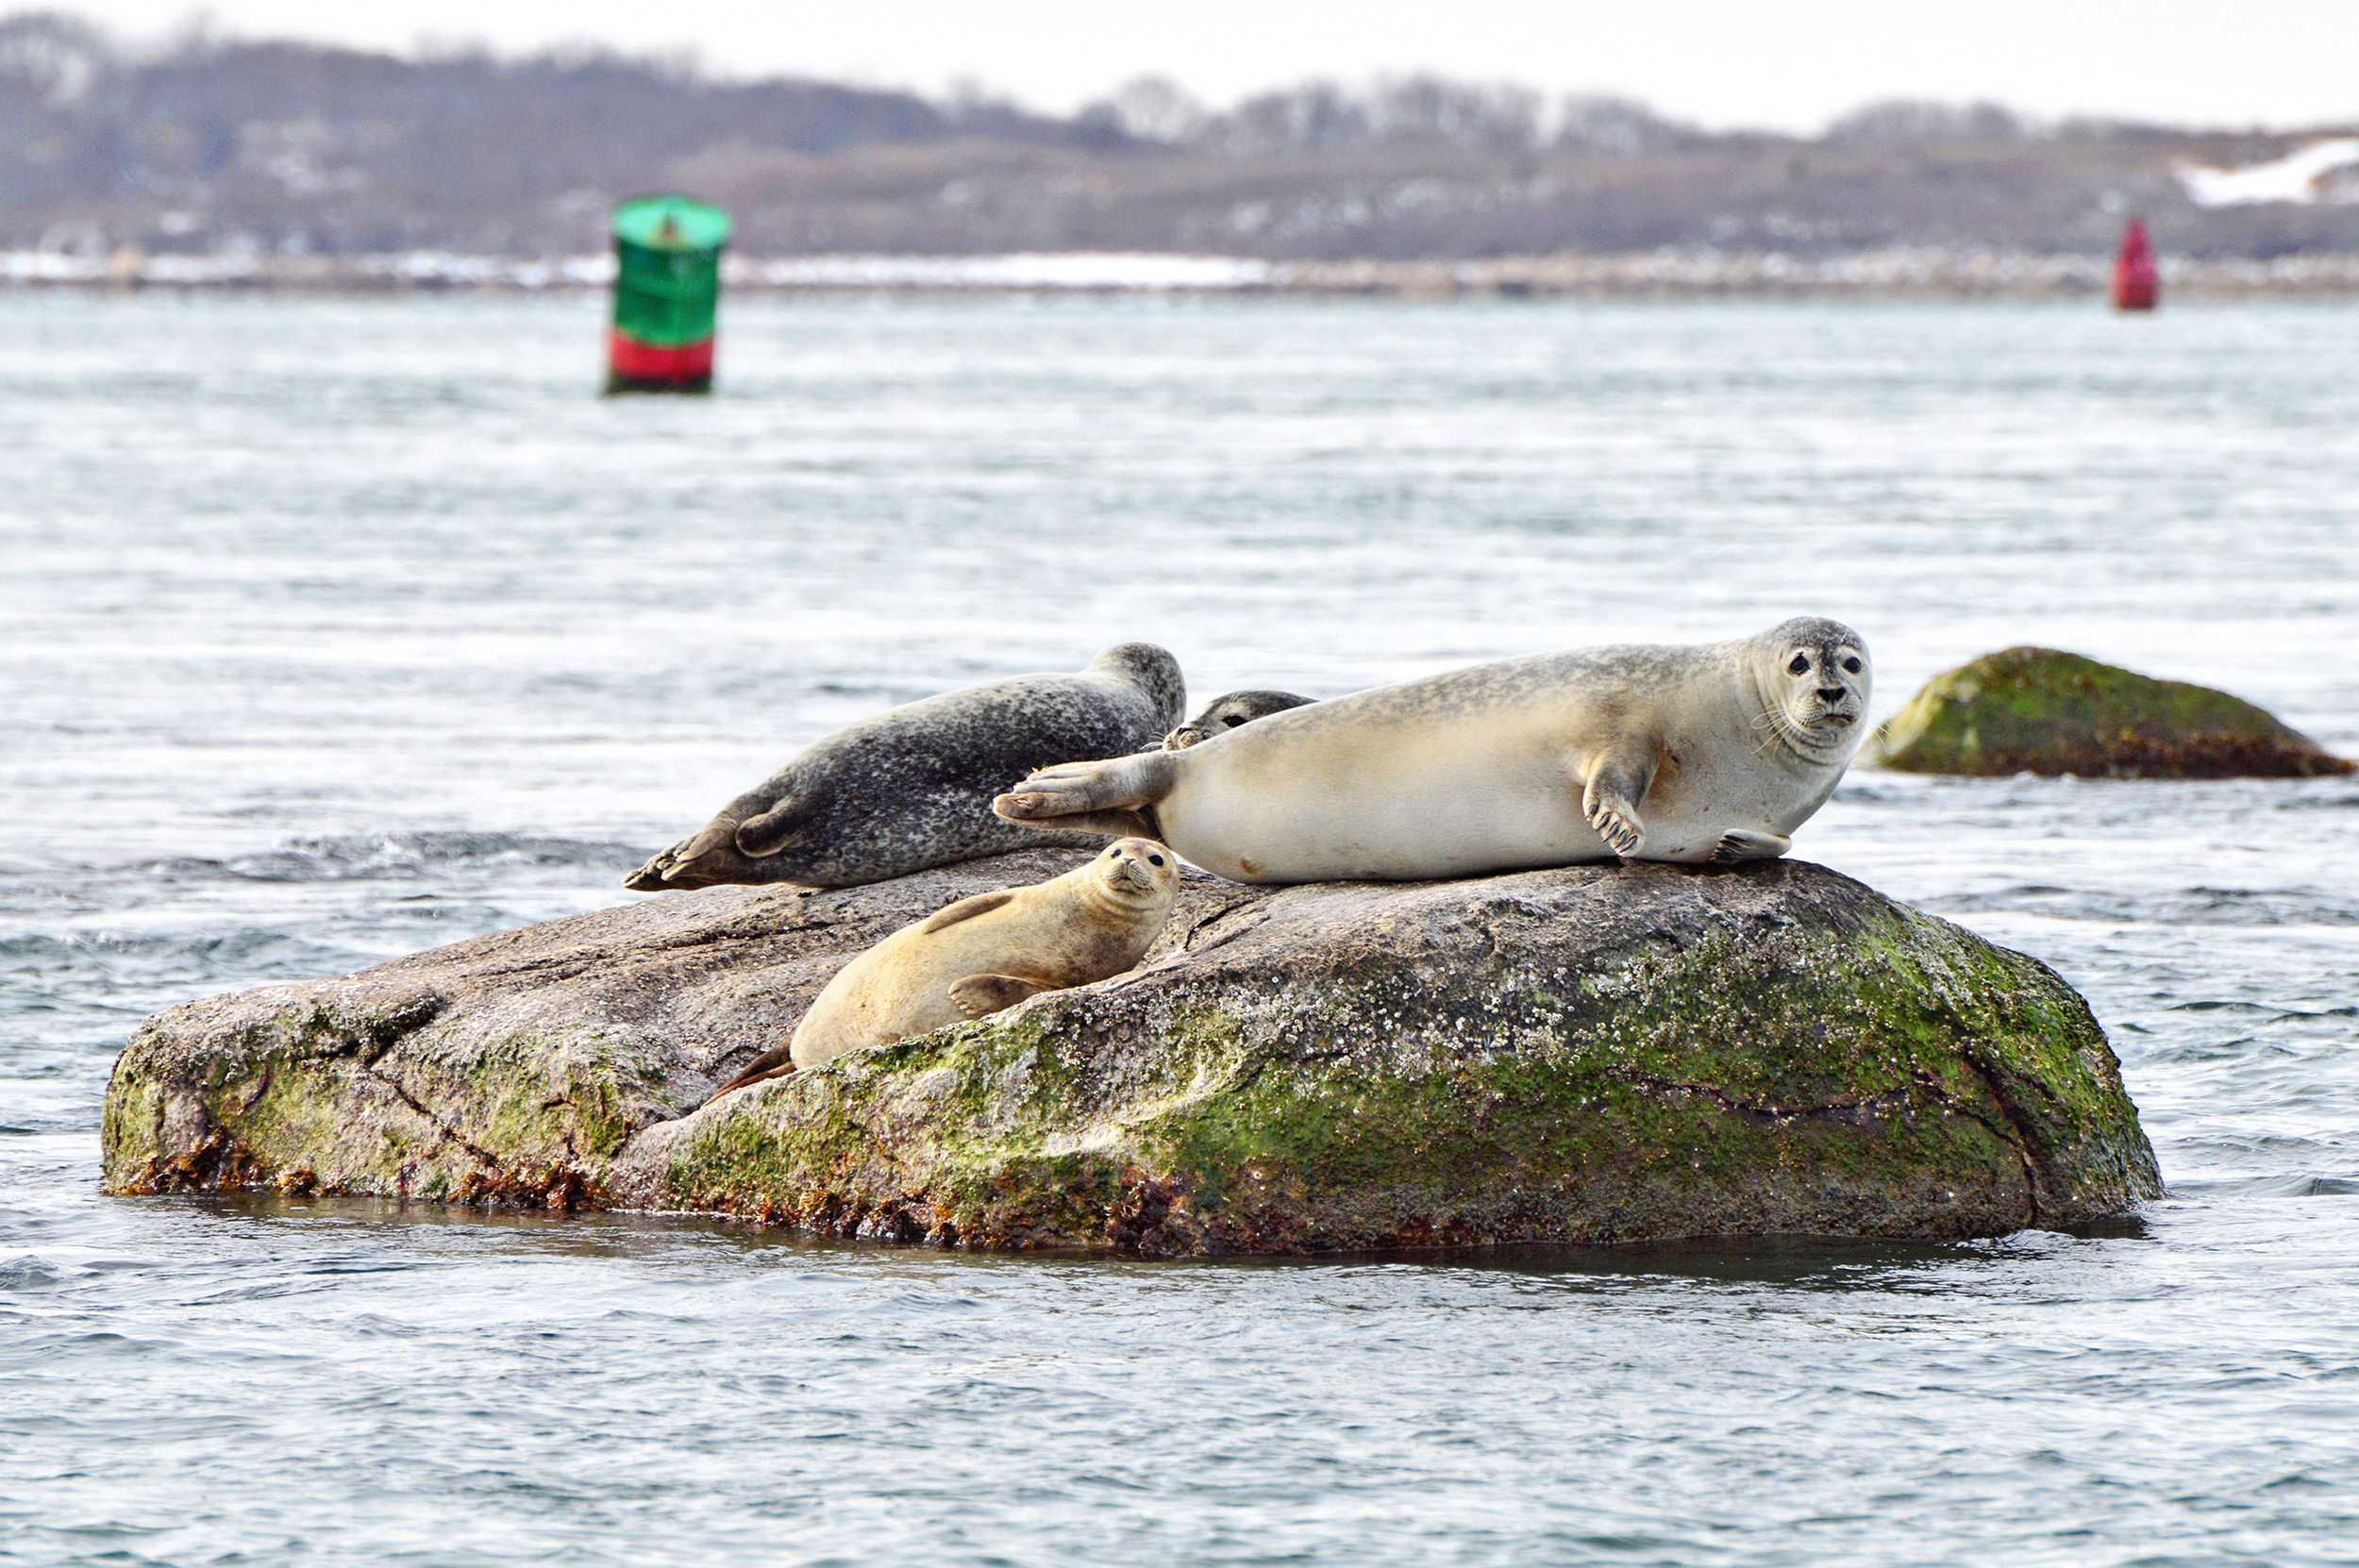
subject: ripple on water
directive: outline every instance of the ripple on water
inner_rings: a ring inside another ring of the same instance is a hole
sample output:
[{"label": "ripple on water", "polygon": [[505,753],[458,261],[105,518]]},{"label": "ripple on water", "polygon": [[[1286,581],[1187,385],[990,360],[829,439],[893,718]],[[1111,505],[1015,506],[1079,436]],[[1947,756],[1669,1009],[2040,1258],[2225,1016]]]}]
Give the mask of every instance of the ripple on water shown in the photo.
[{"label": "ripple on water", "polygon": [[1579,642],[1719,637],[1813,610],[1858,624],[1877,647],[1886,713],[1934,671],[2030,640],[2238,691],[2342,750],[2359,749],[2358,309],[2183,303],[2128,340],[2102,310],[2046,307],[745,299],[731,306],[728,386],[708,401],[595,399],[596,300],[182,300],[0,294],[0,407],[12,460],[0,506],[0,1558],[29,1562],[1017,1562],[2308,1564],[2344,1558],[2353,1535],[2359,1063],[2359,784],[1850,777],[1797,850],[2046,960],[2091,998],[2156,1143],[2171,1197],[2122,1226],[1937,1245],[1775,1241],[1249,1264],[974,1258],[833,1245],[677,1217],[475,1216],[355,1201],[101,1199],[94,1127],[109,1062],[142,1015],[209,991],[316,978],[464,936],[628,901],[618,877],[823,730],[889,703],[1147,636],[1180,651],[1198,692],[1270,684],[1329,695],[1477,659]]}]

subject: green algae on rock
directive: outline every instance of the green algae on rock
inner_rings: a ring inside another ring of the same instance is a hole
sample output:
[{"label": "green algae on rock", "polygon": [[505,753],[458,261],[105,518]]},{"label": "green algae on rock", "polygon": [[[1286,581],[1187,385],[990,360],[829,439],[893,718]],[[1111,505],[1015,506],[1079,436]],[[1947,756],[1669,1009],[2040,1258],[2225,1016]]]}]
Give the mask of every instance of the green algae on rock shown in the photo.
[{"label": "green algae on rock", "polygon": [[930,872],[840,895],[788,888],[708,890],[683,901],[642,902],[428,950],[339,980],[266,988],[185,1004],[151,1018],[126,1044],[109,1088],[103,1126],[107,1182],[117,1191],[226,1190],[268,1184],[326,1193],[573,1205],[634,1134],[687,1110],[792,1026],[842,961],[897,928],[957,898],[1057,874],[1079,859],[1070,852],[1031,852]]},{"label": "green algae on rock", "polygon": [[2186,778],[2300,777],[2351,774],[2359,764],[2334,755],[2254,705],[2207,687],[2151,678],[2069,653],[2023,645],[1988,655],[1934,677],[1872,736],[1861,760],[1898,771],[1994,776],[2028,772],[2047,776]]},{"label": "green algae on rock", "polygon": [[104,1123],[109,1185],[123,1192],[271,1188],[435,1199],[731,1213],[830,1235],[994,1248],[1073,1247],[1166,1256],[1779,1233],[1952,1238],[2119,1216],[2160,1192],[2154,1163],[2102,1034],[2083,1002],[2048,969],[1815,865],[1783,860],[1716,873],[1652,865],[1588,866],[1453,882],[1251,889],[1192,876],[1171,926],[1140,971],[698,1104],[743,1061],[777,1041],[835,968],[891,928],[965,893],[1036,880],[1080,856],[1031,851],[850,891],[717,888],[480,939],[332,981],[192,1003],[149,1021],[118,1062]]}]

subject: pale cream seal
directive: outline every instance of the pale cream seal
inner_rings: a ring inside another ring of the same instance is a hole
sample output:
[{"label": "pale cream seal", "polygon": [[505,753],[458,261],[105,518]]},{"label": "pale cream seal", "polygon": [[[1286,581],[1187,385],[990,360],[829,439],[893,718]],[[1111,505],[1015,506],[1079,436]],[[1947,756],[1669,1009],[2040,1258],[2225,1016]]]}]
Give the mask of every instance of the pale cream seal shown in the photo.
[{"label": "pale cream seal", "polygon": [[1135,967],[1170,918],[1180,878],[1177,859],[1161,842],[1126,837],[1071,872],[1036,885],[971,895],[897,931],[852,959],[821,992],[784,1046],[763,1054],[720,1092],[791,1071],[814,1067],[846,1052],[889,1043],[1009,1008],[1032,995],[1100,980]]},{"label": "pale cream seal", "polygon": [[1838,622],[1800,617],[1753,637],[1715,644],[1605,647],[1498,661],[1270,714],[1188,747],[1044,769],[994,800],[1002,818],[1055,828],[1151,833],[1195,863],[1236,880],[1263,883],[1452,877],[1621,858],[1685,863],[1727,863],[1783,855],[1793,831],[1829,798],[1863,736],[1872,672],[1863,638]]}]

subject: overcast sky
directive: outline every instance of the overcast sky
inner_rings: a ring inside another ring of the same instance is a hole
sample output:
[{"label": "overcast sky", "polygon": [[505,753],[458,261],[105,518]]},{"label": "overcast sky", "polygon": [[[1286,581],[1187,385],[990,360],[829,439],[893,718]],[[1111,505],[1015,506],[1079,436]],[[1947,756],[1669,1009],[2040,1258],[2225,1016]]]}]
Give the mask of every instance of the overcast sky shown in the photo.
[{"label": "overcast sky", "polygon": [[[324,7],[315,0],[216,0],[206,8],[221,30],[409,50],[423,40],[478,41],[509,53],[587,38],[634,51],[688,47],[709,70],[731,75],[800,75],[938,92],[963,75],[1037,108],[1064,112],[1143,73],[1162,73],[1218,107],[1252,91],[1320,75],[1350,79],[1422,69],[1467,78],[1510,78],[1556,92],[1614,92],[1703,124],[1815,130],[1844,110],[1876,98],[1995,99],[2044,117],[2081,113],[2234,126],[2359,123],[2359,0],[1622,0],[1610,4],[1497,0],[799,0],[662,6],[641,0],[398,0],[372,7]],[[51,0],[136,39],[162,36],[191,15],[185,0]]]}]

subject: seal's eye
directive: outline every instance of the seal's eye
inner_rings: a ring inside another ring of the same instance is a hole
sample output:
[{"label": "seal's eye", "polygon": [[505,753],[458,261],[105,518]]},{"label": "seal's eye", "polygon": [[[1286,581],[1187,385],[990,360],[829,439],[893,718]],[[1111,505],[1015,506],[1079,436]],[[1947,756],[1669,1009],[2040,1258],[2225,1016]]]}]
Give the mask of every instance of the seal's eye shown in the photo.
[{"label": "seal's eye", "polygon": [[1843,661],[1843,667],[1849,673],[1856,675],[1862,671],[1863,667],[1862,661],[1857,657],[1848,657]]},{"label": "seal's eye", "polygon": [[1809,669],[1809,660],[1806,655],[1797,653],[1788,666],[1789,673],[1798,676],[1805,675]]},{"label": "seal's eye", "polygon": [[1108,858],[1113,859],[1118,859],[1120,854],[1119,848],[1112,849],[1108,852]]},{"label": "seal's eye", "polygon": [[1158,867],[1162,866],[1165,863],[1163,858],[1159,855],[1149,855],[1150,863]]},{"label": "seal's eye", "polygon": [[1223,722],[1227,727],[1236,727],[1247,722],[1245,716],[1239,715],[1229,715],[1224,718]]}]

